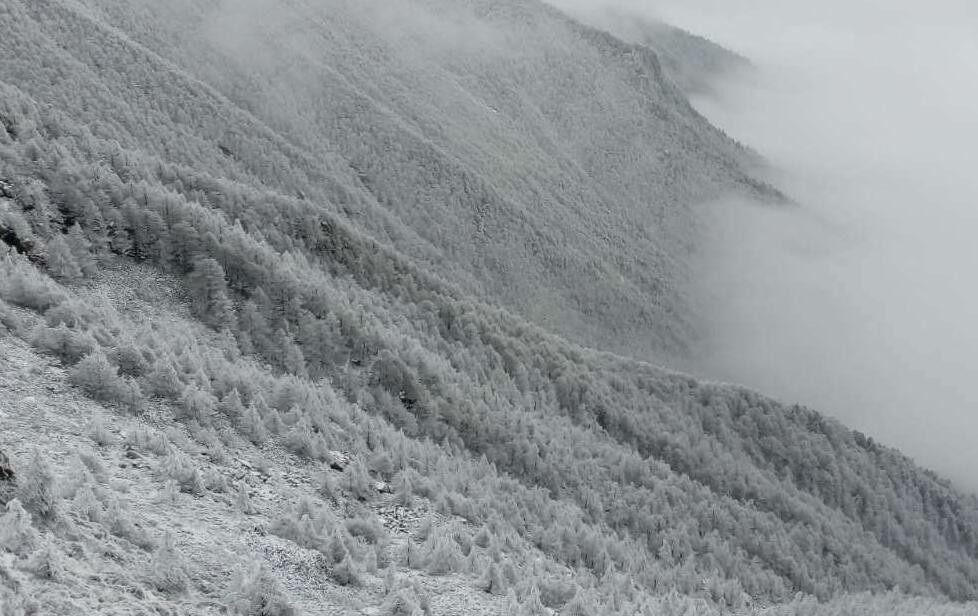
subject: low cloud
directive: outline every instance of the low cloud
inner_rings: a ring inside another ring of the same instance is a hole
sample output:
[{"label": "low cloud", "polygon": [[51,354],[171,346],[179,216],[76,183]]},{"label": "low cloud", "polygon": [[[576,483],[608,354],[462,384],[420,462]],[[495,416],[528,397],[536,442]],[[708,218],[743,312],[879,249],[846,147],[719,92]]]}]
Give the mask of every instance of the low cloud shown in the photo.
[{"label": "low cloud", "polygon": [[978,134],[978,3],[950,0],[931,2],[851,0],[818,2],[756,0],[748,7],[719,0],[661,0],[649,14],[643,3],[617,0],[610,2],[575,2],[575,9],[611,6],[656,17],[712,39],[750,57],[758,71],[723,82],[714,96],[693,102],[707,117],[737,139],[754,147],[772,163],[771,180],[797,200],[799,207],[776,209],[732,199],[702,206],[710,240],[701,255],[695,286],[705,323],[699,370],[712,378],[741,382],[790,401],[805,403],[891,444],[970,489],[978,489],[978,353],[978,170],[975,153]]}]

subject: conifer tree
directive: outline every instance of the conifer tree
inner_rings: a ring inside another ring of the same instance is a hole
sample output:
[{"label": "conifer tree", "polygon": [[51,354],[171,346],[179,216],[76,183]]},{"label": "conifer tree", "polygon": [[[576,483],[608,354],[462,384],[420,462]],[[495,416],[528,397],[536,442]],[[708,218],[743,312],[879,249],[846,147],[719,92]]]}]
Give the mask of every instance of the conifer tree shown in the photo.
[{"label": "conifer tree", "polygon": [[343,487],[355,498],[359,500],[366,500],[372,496],[374,492],[372,483],[364,465],[360,459],[354,459],[343,471]]},{"label": "conifer tree", "polygon": [[240,569],[234,577],[226,599],[226,603],[230,612],[237,616],[295,616],[296,611],[284,596],[277,582],[270,572],[263,566],[259,564],[249,569]]},{"label": "conifer tree", "polygon": [[294,453],[300,456],[308,458],[313,458],[316,454],[311,423],[307,417],[303,416],[289,431],[285,439],[285,445]]},{"label": "conifer tree", "polygon": [[250,333],[242,328],[240,317],[238,321],[238,326],[232,333],[241,355],[246,356],[256,355],[257,351]]},{"label": "conifer tree", "polygon": [[458,569],[461,559],[458,546],[452,538],[440,533],[433,533],[426,542],[427,553],[426,558],[426,572],[432,575],[445,575],[453,572]]},{"label": "conifer tree", "polygon": [[490,562],[480,586],[483,591],[493,595],[505,595],[507,587],[502,576],[500,574],[498,566],[494,562]]},{"label": "conifer tree", "polygon": [[118,403],[127,412],[134,415],[138,414],[143,411],[146,405],[146,398],[141,389],[137,380],[127,376],[123,381],[119,393]]},{"label": "conifer tree", "polygon": [[346,531],[341,527],[333,528],[327,543],[326,554],[330,559],[333,564],[337,564],[349,555],[346,539]]},{"label": "conifer tree", "polygon": [[306,361],[300,348],[294,342],[285,329],[279,328],[274,335],[274,354],[280,363],[283,369],[289,374],[302,378],[307,378]]},{"label": "conifer tree", "polygon": [[39,451],[35,451],[28,464],[18,476],[17,497],[26,509],[43,520],[49,520],[57,515],[57,507],[58,499],[54,475],[47,461]]},{"label": "conifer tree", "polygon": [[63,324],[72,329],[78,329],[87,328],[91,326],[96,318],[89,306],[82,300],[71,298],[66,298],[55,306],[47,310],[44,314],[47,325],[52,328],[57,326]]},{"label": "conifer tree", "polygon": [[271,330],[268,321],[256,302],[249,300],[244,302],[238,315],[237,324],[235,334],[242,348],[242,352],[246,354],[256,353],[266,357],[272,354]]},{"label": "conifer tree", "polygon": [[229,297],[224,270],[216,260],[208,257],[194,259],[193,269],[188,276],[188,285],[191,295],[191,304],[195,315],[208,325],[216,329],[229,328],[234,325],[233,310],[233,305]]},{"label": "conifer tree", "polygon": [[77,262],[77,261],[63,235],[56,235],[47,245],[47,267],[52,276],[65,282],[74,282],[82,277],[82,271]]},{"label": "conifer tree", "polygon": [[244,482],[241,482],[237,488],[235,500],[236,508],[242,513],[246,515],[252,515],[257,512],[251,500],[247,486]]},{"label": "conifer tree", "polygon": [[184,562],[176,548],[171,534],[167,531],[162,543],[156,551],[150,563],[149,580],[157,590],[169,593],[182,593],[188,587],[188,579]]},{"label": "conifer tree", "polygon": [[136,377],[142,376],[148,369],[148,362],[136,345],[132,340],[128,340],[119,344],[109,353],[109,357],[113,363],[117,366],[120,373],[125,376]]},{"label": "conifer tree", "polygon": [[94,350],[97,344],[94,338],[86,332],[71,331],[63,322],[56,327],[38,327],[31,341],[32,345],[37,348],[55,355],[63,362],[68,365],[72,365]]},{"label": "conifer tree", "polygon": [[84,519],[94,522],[99,522],[103,516],[103,506],[96,496],[94,491],[90,485],[86,483],[78,488],[72,500],[72,510]]},{"label": "conifer tree", "polygon": [[291,406],[282,416],[283,423],[287,426],[295,426],[304,416],[303,411],[297,406]]},{"label": "conifer tree", "polygon": [[162,355],[156,361],[151,370],[144,378],[147,390],[151,395],[175,400],[183,393],[185,386],[173,364],[172,359],[167,355]]},{"label": "conifer tree", "polygon": [[393,473],[393,464],[385,451],[379,450],[370,458],[370,469],[379,474],[382,478],[389,479]]},{"label": "conifer tree", "polygon": [[268,439],[268,430],[254,402],[253,401],[244,411],[238,423],[239,430],[255,445],[261,445]]},{"label": "conifer tree", "polygon": [[344,557],[340,562],[333,566],[330,572],[331,577],[338,583],[345,586],[357,586],[361,584],[361,578],[356,566],[350,554],[346,553]]},{"label": "conifer tree", "polygon": [[68,246],[82,274],[87,277],[91,277],[98,273],[98,269],[95,259],[92,254],[91,245],[80,225],[76,222],[69,228],[65,238]]},{"label": "conifer tree", "polygon": [[486,549],[492,544],[492,534],[486,526],[483,526],[475,536],[473,539],[474,544],[481,548]]},{"label": "conifer tree", "polygon": [[237,388],[233,388],[231,391],[224,395],[218,407],[223,415],[236,424],[240,424],[243,418],[245,412],[245,408],[243,404]]},{"label": "conifer tree", "polygon": [[278,410],[273,408],[271,408],[264,417],[264,423],[269,433],[276,436],[281,435],[285,429],[285,425]]},{"label": "conifer tree", "polygon": [[523,613],[529,616],[541,615],[546,613],[546,609],[542,602],[538,585],[534,584],[526,594],[523,599],[522,604],[524,612]]},{"label": "conifer tree", "polygon": [[104,447],[115,443],[115,438],[108,429],[103,418],[101,416],[97,416],[93,419],[89,434],[90,438],[100,447]]},{"label": "conifer tree", "polygon": [[424,613],[415,596],[408,588],[398,588],[388,593],[381,608],[380,616],[420,616]]},{"label": "conifer tree", "polygon": [[36,577],[43,580],[52,581],[59,581],[64,574],[65,569],[62,559],[50,542],[42,540],[42,546],[32,554],[30,555],[25,568],[29,571]]},{"label": "conifer tree", "polygon": [[101,401],[112,402],[118,401],[124,394],[125,384],[119,375],[116,367],[112,365],[100,349],[96,350],[84,357],[70,372],[70,378],[73,383],[81,388],[94,398]]},{"label": "conifer tree", "polygon": [[402,471],[394,478],[394,502],[404,507],[413,508],[414,500],[411,482],[406,471]]},{"label": "conifer tree", "polygon": [[214,396],[200,389],[193,385],[187,385],[177,404],[181,412],[180,417],[195,421],[202,425],[210,425],[214,411],[217,405],[217,401]]},{"label": "conifer tree", "polygon": [[396,588],[396,569],[394,563],[390,562],[385,570],[383,579],[384,583],[384,591],[389,594]]},{"label": "conifer tree", "polygon": [[33,526],[30,513],[25,509],[20,500],[15,498],[6,504],[6,511],[0,518],[0,546],[15,554],[25,554],[33,550],[40,540],[37,530]]}]

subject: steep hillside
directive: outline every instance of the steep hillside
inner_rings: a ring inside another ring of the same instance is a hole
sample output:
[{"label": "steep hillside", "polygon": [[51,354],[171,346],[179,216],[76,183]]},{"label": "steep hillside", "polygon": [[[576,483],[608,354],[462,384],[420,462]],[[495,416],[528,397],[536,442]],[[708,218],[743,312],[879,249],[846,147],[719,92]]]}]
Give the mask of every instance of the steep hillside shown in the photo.
[{"label": "steep hillside", "polygon": [[[15,482],[0,479],[0,501],[16,497],[0,520],[0,614],[138,613],[281,615],[294,614],[595,614],[723,614],[735,610],[776,616],[854,613],[873,615],[974,614],[978,606],[898,593],[842,595],[823,605],[806,596],[755,610],[738,583],[713,576],[700,580],[691,553],[675,562],[671,548],[690,549],[680,533],[668,532],[670,551],[660,549],[651,589],[634,577],[630,566],[610,565],[597,577],[594,563],[569,567],[565,558],[526,536],[531,506],[579,509],[572,501],[529,491],[494,466],[452,447],[414,439],[332,393],[329,384],[272,376],[266,367],[241,357],[222,337],[195,322],[179,281],[154,269],[111,257],[95,278],[69,289],[55,285],[16,258],[3,262],[2,296],[24,303],[60,301],[44,315],[0,301],[0,404],[2,469],[15,472]],[[88,359],[66,369],[96,336],[113,364],[102,381],[89,379]],[[237,392],[195,404],[189,392],[225,389],[237,378],[232,391],[260,391],[246,409]],[[618,548],[599,536],[571,547],[609,559]],[[687,481],[665,491],[657,515],[690,486]],[[138,375],[123,392],[112,393],[119,371]],[[49,328],[76,319],[88,327]],[[559,529],[581,541],[573,526]],[[330,426],[318,433],[305,422]]]},{"label": "steep hillside", "polygon": [[708,40],[678,28],[659,22],[645,21],[623,15],[613,16],[608,28],[624,40],[647,46],[656,51],[667,74],[673,82],[689,95],[712,94],[714,81],[733,72],[749,70],[751,65],[747,59]]},{"label": "steep hillside", "polygon": [[752,66],[748,59],[707,39],[666,23],[643,16],[636,11],[617,9],[602,3],[582,3],[575,0],[549,0],[555,5],[565,9],[585,23],[599,26],[627,42],[648,47],[655,51],[667,77],[689,96],[713,94],[715,81],[734,73],[750,70]]},{"label": "steep hillside", "polygon": [[[664,75],[654,53],[570,21],[542,4],[522,2],[281,2],[277,0],[219,3],[187,0],[169,3],[92,0],[84,4],[46,0],[13,4],[3,26],[6,79],[40,100],[51,100],[105,137],[178,163],[341,208],[372,235],[481,296],[514,308],[532,321],[591,346],[641,355],[681,353],[688,336],[687,312],[679,288],[683,275],[683,254],[694,240],[689,206],[728,190],[764,191],[739,169],[745,154],[698,115]],[[37,75],[36,62],[49,68]]]},{"label": "steep hillside", "polygon": [[900,454],[807,409],[787,406],[739,387],[709,383],[578,343],[599,337],[611,348],[672,349],[682,346],[682,301],[675,293],[692,200],[733,187],[771,194],[739,171],[744,153],[696,115],[660,69],[655,53],[583,27],[536,2],[407,2],[386,21],[365,19],[364,3],[237,2],[239,23],[217,20],[213,2],[39,1],[0,4],[0,280],[0,377],[4,391],[0,499],[9,505],[0,520],[0,599],[10,613],[300,613],[711,614],[762,606],[770,614],[969,612],[974,606],[946,602],[978,598],[978,503]]}]

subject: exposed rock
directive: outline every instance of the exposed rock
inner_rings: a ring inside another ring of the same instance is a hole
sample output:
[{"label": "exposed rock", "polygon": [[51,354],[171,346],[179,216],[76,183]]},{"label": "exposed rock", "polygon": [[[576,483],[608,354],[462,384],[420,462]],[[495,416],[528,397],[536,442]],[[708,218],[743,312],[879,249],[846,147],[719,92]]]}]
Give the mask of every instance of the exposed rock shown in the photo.
[{"label": "exposed rock", "polygon": [[0,505],[5,505],[13,496],[16,486],[16,475],[13,468],[10,463],[8,457],[0,450]]},{"label": "exposed rock", "polygon": [[328,453],[328,459],[329,467],[333,470],[341,472],[352,462],[352,457],[349,453],[330,450]]},{"label": "exposed rock", "polygon": [[4,481],[8,482],[15,481],[15,473],[11,465],[7,456],[2,452],[0,452],[0,481]]}]

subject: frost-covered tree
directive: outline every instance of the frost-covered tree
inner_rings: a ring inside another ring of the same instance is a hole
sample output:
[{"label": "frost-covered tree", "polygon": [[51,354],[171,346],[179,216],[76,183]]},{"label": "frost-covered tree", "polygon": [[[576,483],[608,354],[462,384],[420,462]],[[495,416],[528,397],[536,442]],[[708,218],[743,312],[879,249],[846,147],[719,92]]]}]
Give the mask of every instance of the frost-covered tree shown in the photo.
[{"label": "frost-covered tree", "polygon": [[210,425],[213,415],[218,405],[218,400],[211,394],[193,385],[187,385],[177,404],[179,411],[179,417],[185,419],[195,421],[202,425]]},{"label": "frost-covered tree", "polygon": [[25,554],[33,550],[40,540],[37,530],[33,525],[30,514],[18,499],[12,499],[6,506],[6,510],[0,517],[0,546],[15,554]]},{"label": "frost-covered tree", "polygon": [[246,515],[254,515],[257,511],[253,504],[246,483],[240,483],[236,492],[235,501],[236,508],[242,513]]},{"label": "frost-covered tree", "polygon": [[461,556],[458,545],[451,537],[441,533],[432,533],[423,547],[425,554],[425,571],[432,575],[445,575],[457,571],[461,562]]},{"label": "frost-covered tree", "polygon": [[66,364],[70,365],[74,364],[95,350],[97,343],[93,337],[87,332],[74,330],[62,323],[55,327],[37,327],[31,341],[32,345],[39,349],[53,354]]},{"label": "frost-covered tree", "polygon": [[222,414],[232,422],[241,423],[245,412],[245,408],[237,388],[232,388],[230,392],[226,394],[222,397],[218,407]]},{"label": "frost-covered tree", "polygon": [[[542,138],[533,119],[513,123],[524,132],[481,141],[477,158],[454,147],[452,123],[432,122],[425,96],[411,102],[411,130],[403,130],[400,90],[382,114],[356,93],[361,77],[384,94],[390,69],[347,45],[350,39],[385,48],[369,31],[321,37],[314,48],[335,58],[359,58],[351,87],[325,76],[310,81],[338,100],[312,128],[298,117],[302,148],[287,147],[275,133],[239,114],[221,114],[213,97],[166,83],[144,97],[129,97],[129,83],[147,83],[159,55],[197,75],[218,74],[208,62],[227,54],[171,54],[188,40],[161,19],[154,37],[135,36],[158,54],[131,53],[120,63],[101,32],[67,11],[0,2],[10,36],[1,37],[0,108],[0,189],[4,243],[26,256],[0,256],[0,296],[11,305],[44,312],[48,325],[94,336],[107,349],[132,338],[132,319],[65,308],[65,291],[34,265],[46,240],[70,223],[65,240],[78,262],[87,250],[189,276],[197,315],[222,321],[227,300],[245,300],[230,328],[247,359],[239,362],[226,340],[169,327],[139,385],[147,393],[177,401],[187,385],[223,399],[234,387],[250,405],[262,395],[275,402],[234,425],[255,441],[263,420],[290,440],[302,412],[321,437],[363,459],[390,458],[396,471],[409,470],[413,501],[493,530],[476,536],[466,566],[482,574],[491,558],[508,583],[507,565],[526,543],[575,582],[537,571],[543,604],[558,611],[582,585],[604,594],[596,613],[637,613],[605,574],[611,567],[628,572],[641,595],[674,588],[728,602],[738,586],[768,604],[802,591],[829,598],[837,589],[900,588],[964,598],[978,596],[976,509],[971,500],[894,452],[809,410],[782,405],[738,388],[710,384],[570,343],[552,332],[604,343],[642,336],[683,314],[681,306],[657,304],[671,289],[659,270],[670,245],[632,230],[652,215],[655,235],[708,176],[714,190],[730,171],[744,188],[737,162],[723,158],[731,145],[690,116],[650,50],[542,13],[522,2],[515,22],[502,9],[489,26],[511,44],[535,46],[517,74],[487,58],[450,54],[451,74],[469,74],[476,99],[495,96],[478,83],[503,83],[526,107],[553,110]],[[314,401],[280,403],[281,370],[302,376],[302,363],[317,383],[297,378],[303,388],[339,393]],[[253,83],[274,85],[279,75],[262,73],[245,87],[221,65],[222,87],[248,98]],[[296,537],[318,550],[323,528],[308,516],[295,522]],[[438,4],[456,22],[488,25],[463,2]],[[79,359],[94,349],[73,350],[60,330],[39,348]],[[183,463],[174,470],[190,492],[214,476]],[[593,239],[573,212],[602,212],[600,242]],[[58,39],[59,45],[30,45],[39,18]],[[130,4],[114,3],[113,22],[125,31]],[[526,161],[501,182],[502,167],[484,161]],[[506,101],[495,100],[501,116],[527,118]],[[468,279],[486,281],[491,294],[470,295]],[[35,72],[18,54],[38,54],[46,68]],[[339,151],[340,165],[301,152]],[[547,321],[546,331],[525,320],[527,306]],[[326,470],[342,484],[334,500],[341,504],[349,475]],[[85,73],[64,62],[78,60],[107,69]],[[532,147],[492,152],[527,136]],[[164,455],[170,445],[155,438],[145,449]],[[111,527],[138,538],[116,512]],[[356,20],[323,20],[323,27],[355,27]],[[79,251],[73,239],[83,234],[96,246]],[[227,153],[215,148],[213,135],[227,135]],[[521,214],[527,194],[542,206]],[[677,610],[710,612],[683,600]],[[549,311],[570,297],[571,311]],[[157,19],[145,10],[128,22]],[[176,118],[195,117],[193,130]]]},{"label": "frost-covered tree", "polygon": [[147,401],[137,380],[130,377],[124,377],[117,401],[121,408],[130,414],[134,415],[143,411]]},{"label": "frost-covered tree", "polygon": [[91,485],[85,484],[78,488],[73,498],[71,508],[74,513],[82,518],[94,522],[98,522],[102,520],[104,513],[104,507],[97,497]]},{"label": "frost-covered tree", "polygon": [[244,411],[240,419],[238,426],[242,433],[254,444],[260,445],[266,441],[269,435],[268,431],[256,404],[252,402]]},{"label": "frost-covered tree", "polygon": [[361,575],[356,564],[349,553],[346,553],[342,560],[333,566],[330,570],[330,574],[331,578],[341,585],[348,586],[359,586],[362,582]]},{"label": "frost-covered tree", "polygon": [[234,323],[233,305],[229,297],[224,269],[214,258],[203,257],[194,260],[193,269],[188,276],[188,286],[191,296],[191,304],[196,316],[210,326],[216,329],[231,328]]},{"label": "frost-covered tree", "polygon": [[487,568],[483,579],[480,584],[480,588],[486,592],[493,595],[505,595],[508,587],[500,573],[496,563],[490,562]]},{"label": "frost-covered tree", "polygon": [[341,482],[342,487],[353,497],[360,500],[366,500],[375,494],[373,483],[362,461],[358,459],[355,459],[343,469],[343,478]]},{"label": "frost-covered tree", "polygon": [[119,375],[116,367],[111,363],[100,349],[96,349],[78,362],[70,372],[70,380],[95,399],[108,402],[117,402],[127,393],[126,384]]},{"label": "frost-covered tree", "polygon": [[109,352],[108,357],[118,368],[121,375],[132,377],[139,377],[146,373],[149,368],[149,363],[143,353],[134,341],[128,340],[117,345]]},{"label": "frost-covered tree", "polygon": [[82,271],[66,239],[61,235],[57,235],[47,243],[47,267],[52,276],[65,282],[72,282],[82,278]]},{"label": "frost-covered tree", "polygon": [[395,502],[400,505],[409,508],[413,507],[414,501],[413,489],[409,475],[405,470],[396,475],[393,481],[394,491],[393,497]]},{"label": "frost-covered tree", "polygon": [[184,391],[185,385],[174,366],[172,358],[165,355],[158,358],[149,372],[145,375],[144,380],[146,384],[145,390],[151,395],[176,400]]},{"label": "frost-covered tree", "polygon": [[17,497],[25,508],[41,520],[50,520],[57,515],[59,499],[55,482],[55,477],[50,465],[40,451],[35,451],[29,462],[18,475]]},{"label": "frost-covered tree", "polygon": [[259,564],[248,568],[242,568],[237,571],[232,581],[225,600],[229,611],[233,614],[240,616],[294,616],[297,612],[290,604],[273,575],[263,566]]},{"label": "frost-covered tree", "polygon": [[77,222],[70,226],[67,233],[64,237],[74,259],[80,270],[81,274],[87,277],[91,277],[98,273],[97,263],[92,253],[92,246],[85,234],[80,225]]},{"label": "frost-covered tree", "polygon": [[162,542],[153,555],[149,565],[147,574],[148,580],[157,590],[168,593],[182,593],[187,589],[189,581],[184,560],[175,545],[174,539],[170,533],[166,533]]}]

